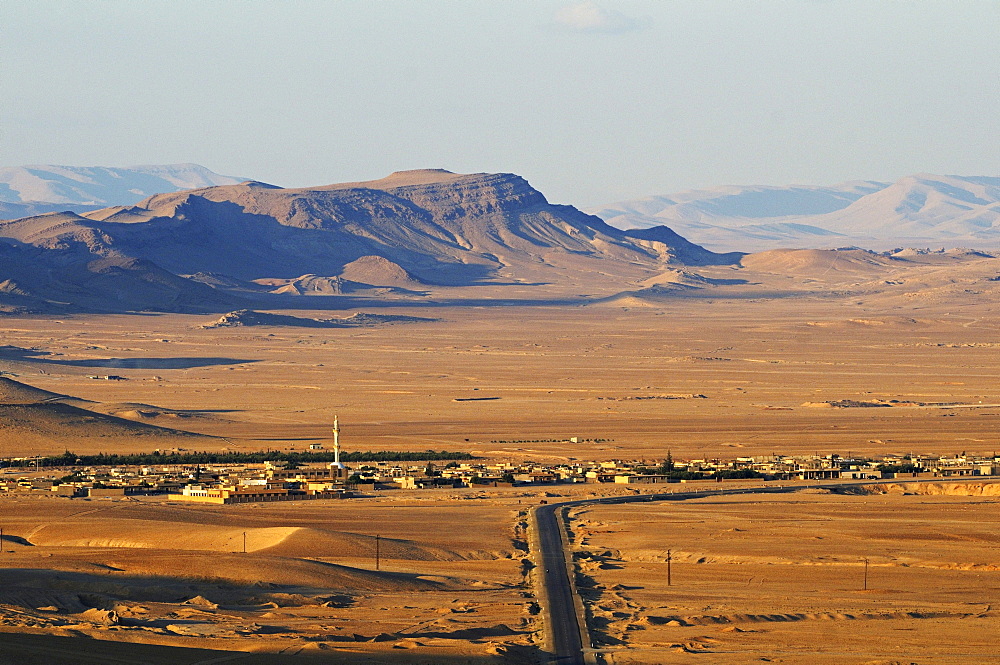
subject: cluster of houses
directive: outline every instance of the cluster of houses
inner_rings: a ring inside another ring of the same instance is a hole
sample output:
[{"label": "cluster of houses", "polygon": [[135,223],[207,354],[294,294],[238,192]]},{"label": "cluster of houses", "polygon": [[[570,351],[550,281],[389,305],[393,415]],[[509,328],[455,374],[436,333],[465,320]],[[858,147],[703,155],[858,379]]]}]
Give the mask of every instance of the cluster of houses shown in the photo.
[{"label": "cluster of houses", "polygon": [[669,462],[640,460],[617,460],[597,462],[568,462],[554,465],[532,464],[504,464],[454,463],[436,472],[434,477],[418,474],[400,478],[393,475],[386,476],[377,468],[361,472],[366,480],[388,487],[395,485],[414,488],[428,487],[445,483],[461,486],[510,484],[525,485],[572,483],[658,484],[665,483],[716,482],[728,478],[754,477],[770,480],[878,479],[1000,475],[1000,457],[981,458],[962,454],[954,457],[930,456],[888,456],[876,459],[843,457],[832,454],[825,456],[765,456]]},{"label": "cluster of houses", "polygon": [[669,462],[639,460],[590,462],[576,461],[554,464],[475,461],[430,462],[417,464],[385,462],[361,464],[352,469],[336,464],[313,464],[295,468],[275,462],[242,465],[228,464],[40,469],[33,472],[15,468],[0,469],[0,492],[41,492],[70,497],[108,497],[141,494],[166,494],[171,501],[228,503],[344,498],[375,490],[549,485],[563,483],[607,483],[641,485],[681,482],[717,482],[727,478],[753,477],[768,480],[796,480],[879,479],[1000,475],[1000,457],[954,456],[888,456],[876,459],[831,456],[765,456]]},{"label": "cluster of houses", "polygon": [[[921,478],[1000,475],[1000,458],[995,454],[989,457],[961,454],[953,456],[915,455],[900,456],[889,455],[878,458],[843,457],[836,455],[798,457],[788,456],[746,457],[737,458],[730,463],[734,469],[744,468],[755,472],[766,478],[788,480]],[[693,461],[703,469],[708,468],[703,461]]]},{"label": "cluster of houses", "polygon": [[[50,492],[57,496],[78,497],[107,497],[152,494],[166,494],[170,500],[216,503],[234,503],[307,499],[342,498],[352,495],[345,468],[327,464],[314,468],[290,469],[266,462],[261,465],[183,465],[65,468],[60,468],[51,473],[38,471],[14,478],[15,472],[7,471],[0,479],[0,492]],[[59,475],[67,471],[73,471],[67,475]]]}]

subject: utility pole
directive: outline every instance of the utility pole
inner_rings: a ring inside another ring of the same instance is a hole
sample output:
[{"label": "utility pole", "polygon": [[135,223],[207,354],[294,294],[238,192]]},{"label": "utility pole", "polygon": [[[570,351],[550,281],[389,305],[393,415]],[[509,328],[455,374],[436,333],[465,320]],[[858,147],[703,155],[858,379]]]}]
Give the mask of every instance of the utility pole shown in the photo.
[{"label": "utility pole", "polygon": [[380,568],[380,535],[377,534],[375,537],[375,568],[377,572]]},{"label": "utility pole", "polygon": [[668,549],[667,554],[667,582],[668,586],[672,586],[672,551]]},{"label": "utility pole", "polygon": [[864,575],[863,590],[868,591],[868,577],[869,559],[865,557],[864,562],[865,566],[864,571]]},{"label": "utility pole", "polygon": [[245,531],[243,533],[243,553],[246,554],[247,550],[247,535]]}]

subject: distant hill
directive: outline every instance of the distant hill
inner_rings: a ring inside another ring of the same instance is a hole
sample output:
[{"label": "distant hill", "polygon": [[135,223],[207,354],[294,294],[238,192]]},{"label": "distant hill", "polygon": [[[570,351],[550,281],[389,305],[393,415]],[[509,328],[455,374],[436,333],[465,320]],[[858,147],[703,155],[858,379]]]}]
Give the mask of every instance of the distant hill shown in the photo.
[{"label": "distant hill", "polygon": [[[906,177],[879,191],[858,200],[841,210],[812,218],[808,222],[853,236],[889,241],[900,239],[915,241],[922,240],[939,245],[972,247],[1000,247],[1000,177],[967,177],[920,174]],[[895,244],[913,245],[914,241]]]},{"label": "distant hill", "polygon": [[77,212],[114,205],[132,205],[153,194],[212,186],[235,184],[246,179],[220,175],[196,164],[177,164],[173,165],[150,165],[119,168],[109,167],[84,167],[49,165],[34,165],[15,167],[0,167],[0,219],[10,219],[48,212],[71,210]]},{"label": "distant hill", "polygon": [[754,251],[782,248],[825,248],[855,245],[873,249],[890,249],[898,246],[1000,248],[1000,178],[949,176],[919,174],[891,183],[856,181],[828,187],[795,186],[781,187],[749,186],[722,187],[647,198],[589,209],[591,213],[622,229],[666,225],[691,240],[717,251],[735,249]]},{"label": "distant hill", "polygon": [[[112,310],[227,311],[246,307],[246,300],[339,294],[371,287],[373,294],[420,295],[425,288],[512,284],[530,286],[591,284],[645,278],[670,265],[735,264],[743,254],[715,254],[662,227],[623,231],[573,207],[551,204],[522,178],[513,174],[454,174],[440,169],[398,172],[382,180],[286,190],[254,181],[153,195],[137,203],[80,213],[52,213],[0,223],[0,254],[9,259],[0,264],[0,305],[11,309],[54,306]],[[254,286],[270,286],[273,293],[259,293]]]},{"label": "distant hill", "polygon": [[55,212],[69,211],[74,212],[84,212],[96,209],[102,206],[74,204],[34,202],[30,203],[16,203],[0,201],[0,220],[21,218]]}]

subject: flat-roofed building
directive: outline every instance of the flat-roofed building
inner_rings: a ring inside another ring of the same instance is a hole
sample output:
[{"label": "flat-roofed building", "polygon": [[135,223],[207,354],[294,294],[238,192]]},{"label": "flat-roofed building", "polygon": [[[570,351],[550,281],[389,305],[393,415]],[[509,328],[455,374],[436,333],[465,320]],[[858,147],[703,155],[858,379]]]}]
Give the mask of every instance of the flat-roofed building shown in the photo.
[{"label": "flat-roofed building", "polygon": [[614,476],[614,482],[617,484],[665,484],[671,482],[670,476],[658,474],[619,474]]}]

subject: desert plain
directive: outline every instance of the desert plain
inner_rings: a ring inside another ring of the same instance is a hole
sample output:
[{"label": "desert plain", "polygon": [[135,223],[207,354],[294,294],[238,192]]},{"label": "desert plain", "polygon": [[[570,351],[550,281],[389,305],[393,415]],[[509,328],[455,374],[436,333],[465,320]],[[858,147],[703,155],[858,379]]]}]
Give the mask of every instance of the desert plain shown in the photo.
[{"label": "desert plain", "polygon": [[[830,253],[779,253],[732,267],[707,267],[631,293],[595,280],[544,300],[532,300],[529,286],[467,288],[420,300],[363,301],[333,296],[281,314],[343,317],[361,310],[420,318],[406,323],[337,328],[278,326],[203,328],[217,317],[183,314],[23,316],[4,319],[3,369],[19,381],[130,422],[176,429],[178,433],[123,432],[7,398],[0,456],[153,450],[298,450],[329,441],[331,421],[339,415],[345,450],[456,450],[497,461],[537,460],[694,459],[779,454],[991,453],[997,446],[1000,362],[995,258],[960,255],[931,256],[903,273],[884,264],[833,260]],[[3,529],[0,662],[313,662],[456,663],[544,661],[523,532],[525,509],[538,501],[621,492],[618,487],[572,487],[392,491],[353,500],[235,506],[179,505],[157,498],[85,499],[0,496]],[[996,487],[980,484],[960,495],[943,483],[933,490],[900,486],[867,493],[798,493],[578,508],[569,513],[581,585],[600,659],[615,663],[974,663],[996,657]],[[877,401],[894,406],[843,409],[831,404]],[[664,553],[675,555],[672,585],[666,585]],[[869,589],[860,589],[864,558],[869,559]],[[375,571],[375,535],[383,549]],[[123,381],[89,379],[112,373]]]},{"label": "desert plain", "polygon": [[591,632],[606,662],[620,665],[692,663],[735,664],[754,663],[887,665],[901,663],[965,664],[995,662],[997,655],[996,629],[1000,582],[996,551],[1000,484],[970,482],[949,484],[888,483],[871,489],[805,490],[788,494],[706,498],[680,502],[587,507],[573,511],[572,520],[581,591],[591,611]]}]

